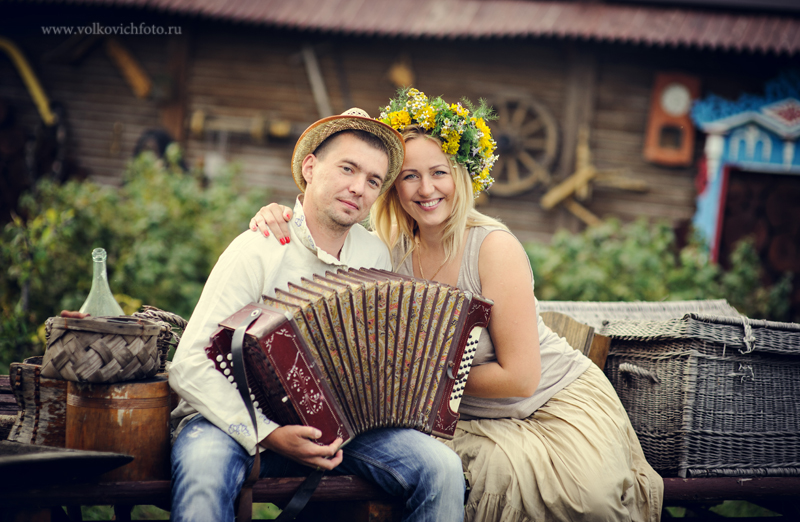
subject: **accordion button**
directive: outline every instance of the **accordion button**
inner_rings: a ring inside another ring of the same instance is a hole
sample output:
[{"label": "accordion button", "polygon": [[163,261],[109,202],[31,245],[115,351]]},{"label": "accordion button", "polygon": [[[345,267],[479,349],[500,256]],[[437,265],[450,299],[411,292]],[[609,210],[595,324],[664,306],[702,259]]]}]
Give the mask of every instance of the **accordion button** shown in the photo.
[{"label": "accordion button", "polygon": [[230,369],[224,369],[224,375],[229,376],[231,372]]},{"label": "accordion button", "polygon": [[259,402],[258,401],[254,401],[253,404],[253,406],[257,408],[259,406]]},{"label": "accordion button", "polygon": [[285,396],[280,400],[285,403],[286,402],[289,400],[288,396]]},{"label": "accordion button", "polygon": [[230,361],[232,360],[232,354],[228,353],[230,354],[227,354],[227,360]]},{"label": "accordion button", "polygon": [[250,399],[253,400],[255,400],[255,395],[251,393],[250,395]]},{"label": "accordion button", "polygon": [[219,365],[221,369],[225,369],[227,366],[227,364],[223,361],[222,363],[221,361]]},{"label": "accordion button", "polygon": [[229,375],[228,378],[229,382],[233,382],[234,381],[234,377],[231,375]]},{"label": "accordion button", "polygon": [[223,360],[223,356],[221,355],[217,355],[216,360],[217,362],[221,362]]}]

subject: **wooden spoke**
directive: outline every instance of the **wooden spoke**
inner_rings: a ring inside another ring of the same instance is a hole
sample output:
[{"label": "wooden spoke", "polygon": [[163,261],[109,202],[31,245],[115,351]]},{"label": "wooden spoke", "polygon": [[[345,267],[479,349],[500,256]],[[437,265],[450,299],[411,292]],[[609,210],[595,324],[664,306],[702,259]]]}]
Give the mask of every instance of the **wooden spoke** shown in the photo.
[{"label": "wooden spoke", "polygon": [[492,175],[495,179],[499,179],[502,175],[505,165],[505,160],[503,156],[499,156],[492,170]]},{"label": "wooden spoke", "polygon": [[521,126],[523,122],[528,111],[528,107],[524,104],[520,103],[517,107],[513,115],[511,120],[510,127],[517,129]]},{"label": "wooden spoke", "polygon": [[509,108],[505,105],[500,106],[496,108],[498,117],[497,121],[498,127],[503,128],[508,127],[509,121]]},{"label": "wooden spoke", "polygon": [[522,141],[522,145],[524,149],[542,150],[546,149],[546,138],[529,138]]},{"label": "wooden spoke", "polygon": [[533,135],[544,127],[543,121],[537,118],[536,118],[522,126],[519,132],[520,136],[525,137]]},{"label": "wooden spoke", "polygon": [[508,182],[512,184],[519,182],[520,178],[519,166],[516,158],[511,158],[507,161],[508,173]]},{"label": "wooden spoke", "polygon": [[550,182],[551,178],[549,171],[541,166],[538,162],[525,151],[521,151],[519,155],[519,159],[528,169],[532,174],[532,178],[543,184],[547,184]]},{"label": "wooden spoke", "polygon": [[527,167],[530,171],[534,171],[542,168],[541,166],[530,154],[523,150],[524,151],[520,151],[520,152],[518,157],[521,163]]}]

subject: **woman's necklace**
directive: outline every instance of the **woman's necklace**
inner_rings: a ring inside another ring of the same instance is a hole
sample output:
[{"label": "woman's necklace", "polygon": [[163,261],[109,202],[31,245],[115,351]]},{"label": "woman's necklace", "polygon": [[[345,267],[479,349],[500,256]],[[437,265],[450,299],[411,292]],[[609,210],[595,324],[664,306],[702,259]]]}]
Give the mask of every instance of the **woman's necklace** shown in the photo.
[{"label": "woman's necklace", "polygon": [[419,269],[422,279],[433,280],[438,274],[447,262],[447,257],[445,259],[436,271],[431,278],[426,278],[423,270],[421,254],[421,248],[419,238],[415,236],[416,245],[417,243],[418,259]]}]

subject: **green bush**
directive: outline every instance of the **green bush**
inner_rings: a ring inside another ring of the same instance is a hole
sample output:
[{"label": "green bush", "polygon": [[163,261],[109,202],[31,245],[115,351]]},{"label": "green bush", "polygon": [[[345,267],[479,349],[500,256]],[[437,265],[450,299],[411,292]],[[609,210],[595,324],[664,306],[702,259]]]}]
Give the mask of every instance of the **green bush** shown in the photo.
[{"label": "green bush", "polygon": [[761,282],[760,260],[751,240],[740,241],[731,257],[731,270],[725,271],[717,264],[711,263],[704,243],[692,237],[687,245],[679,250],[673,229],[666,223],[649,223],[644,219],[625,225],[612,219],[577,234],[561,231],[555,234],[550,245],[528,244],[526,248],[534,271],[537,298],[543,300],[588,301],[646,301],[712,299],[723,298],[748,317],[785,321],[789,320],[791,284],[791,274],[787,274],[773,287],[764,287]]},{"label": "green bush", "polygon": [[151,154],[143,154],[128,165],[121,188],[102,186],[89,182],[70,182],[60,185],[44,180],[21,199],[21,208],[27,219],[17,217],[3,229],[0,258],[5,269],[0,275],[0,371],[7,372],[9,363],[43,351],[42,326],[45,319],[65,309],[78,310],[89,291],[92,278],[91,250],[102,246],[108,253],[108,272],[110,287],[127,314],[133,313],[143,304],[153,305],[188,318],[201,292],[206,279],[218,257],[231,240],[245,229],[251,216],[269,199],[266,189],[255,190],[241,184],[238,168],[228,165],[221,176],[207,184],[198,173],[185,174],[177,165],[179,151],[172,149],[167,160],[158,160]]}]

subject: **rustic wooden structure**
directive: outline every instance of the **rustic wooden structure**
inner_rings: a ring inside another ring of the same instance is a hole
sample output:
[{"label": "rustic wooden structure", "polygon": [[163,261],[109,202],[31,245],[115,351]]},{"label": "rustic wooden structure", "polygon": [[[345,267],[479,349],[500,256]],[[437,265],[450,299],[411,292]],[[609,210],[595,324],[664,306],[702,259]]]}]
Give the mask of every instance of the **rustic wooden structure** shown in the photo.
[{"label": "rustic wooden structure", "polygon": [[[626,169],[650,188],[645,194],[598,186],[585,208],[599,218],[615,216],[627,221],[642,216],[680,223],[690,220],[694,211],[696,161],[687,166],[667,167],[645,161],[643,153],[655,78],[662,71],[680,71],[698,78],[703,90],[736,97],[789,65],[796,50],[792,38],[773,42],[760,33],[741,43],[724,32],[678,31],[660,25],[691,19],[696,25],[738,23],[742,28],[761,19],[746,11],[714,12],[684,5],[662,13],[658,7],[571,2],[484,2],[469,0],[460,15],[482,21],[469,25],[458,16],[432,27],[430,19],[443,15],[423,1],[399,13],[391,9],[391,2],[372,2],[371,9],[387,9],[382,24],[363,21],[368,27],[348,26],[360,18],[349,17],[339,27],[328,25],[342,13],[322,9],[319,13],[272,12],[272,7],[239,13],[237,1],[229,2],[226,10],[189,15],[179,3],[165,2],[160,10],[135,10],[98,4],[80,8],[101,26],[116,25],[119,16],[168,30],[179,29],[181,34],[115,36],[129,59],[109,58],[103,38],[87,38],[63,49],[71,37],[42,34],[41,25],[60,25],[76,6],[55,3],[43,12],[36,3],[16,2],[14,8],[22,19],[36,19],[35,30],[25,31],[2,20],[0,27],[26,54],[50,98],[63,104],[72,135],[70,148],[78,168],[100,183],[117,184],[139,136],[148,128],[163,127],[184,144],[189,164],[210,167],[222,159],[240,162],[248,184],[271,186],[275,199],[291,203],[297,191],[287,168],[295,136],[311,122],[328,113],[338,113],[354,105],[375,113],[394,93],[396,83],[412,79],[420,90],[452,100],[485,98],[497,105],[501,119],[492,124],[505,159],[497,170],[498,184],[482,202],[482,210],[505,221],[522,240],[547,241],[558,228],[580,229],[584,222],[562,206],[547,211],[539,203],[543,194],[575,172],[575,153],[582,124],[590,128],[590,144],[596,169]],[[33,129],[40,118],[21,78],[8,60],[0,60],[0,98],[16,109],[22,127]],[[763,21],[789,32],[798,23],[795,11],[784,14],[764,11]],[[640,23],[629,32],[613,32],[635,14],[659,24]],[[189,132],[193,114],[206,123]],[[581,20],[617,20],[584,26]],[[759,55],[740,53],[742,49],[758,49]],[[249,20],[252,24],[230,25],[233,20]],[[518,24],[491,24],[503,18]]]},{"label": "rustic wooden structure", "polygon": [[589,131],[587,126],[583,125],[579,130],[576,154],[575,172],[546,192],[540,200],[541,207],[546,210],[553,209],[556,205],[560,204],[587,225],[597,225],[601,223],[600,219],[578,201],[586,202],[592,194],[593,186],[619,188],[632,191],[643,192],[647,190],[647,186],[645,182],[628,177],[626,169],[613,169],[599,170],[592,164],[589,146]]},{"label": "rustic wooden structure", "polygon": [[[742,96],[736,100],[725,100],[713,93],[695,104],[693,116],[698,126],[706,135],[702,167],[698,175],[697,211],[693,223],[710,241],[712,257],[727,265],[738,240],[752,236],[762,261],[766,284],[774,284],[787,272],[800,272],[800,167],[800,72],[787,71],[763,85],[763,94]],[[792,303],[796,310],[800,305],[800,284],[795,282]]]}]

